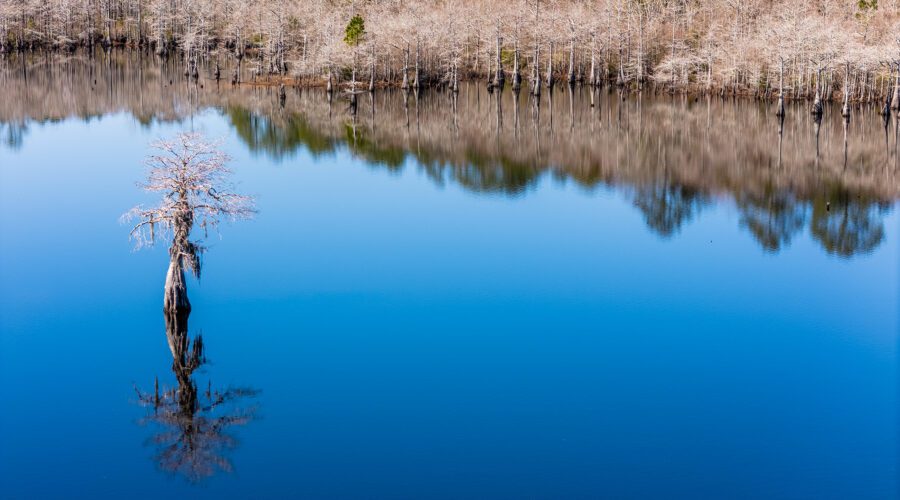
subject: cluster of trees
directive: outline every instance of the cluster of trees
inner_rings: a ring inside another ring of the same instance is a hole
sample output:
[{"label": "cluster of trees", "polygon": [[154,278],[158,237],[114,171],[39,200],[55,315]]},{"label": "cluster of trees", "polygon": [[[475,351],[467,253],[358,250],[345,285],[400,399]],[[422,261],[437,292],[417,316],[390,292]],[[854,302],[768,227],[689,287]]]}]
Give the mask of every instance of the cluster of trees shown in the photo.
[{"label": "cluster of trees", "polygon": [[810,98],[848,92],[850,100],[872,101],[889,97],[900,78],[900,0],[708,0],[517,0],[506,2],[475,0],[256,0],[0,0],[0,51],[52,48],[64,50],[93,45],[142,47],[162,55],[181,51],[188,71],[196,73],[202,60],[213,61],[215,76],[220,76],[216,62],[226,57],[245,62],[256,77],[279,75],[303,78],[306,84],[367,78],[370,86],[386,83],[410,87],[439,84],[455,88],[461,78],[486,78],[494,85],[508,83],[538,91],[559,82],[614,83],[636,89],[652,83],[656,88],[774,96],[783,88],[786,98]]}]

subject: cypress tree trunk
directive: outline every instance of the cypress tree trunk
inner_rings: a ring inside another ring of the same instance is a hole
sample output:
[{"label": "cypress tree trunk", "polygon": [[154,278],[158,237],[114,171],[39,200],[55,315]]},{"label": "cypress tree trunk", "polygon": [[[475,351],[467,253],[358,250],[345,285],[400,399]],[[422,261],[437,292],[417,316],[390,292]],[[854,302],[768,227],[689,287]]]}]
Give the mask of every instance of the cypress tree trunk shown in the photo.
[{"label": "cypress tree trunk", "polygon": [[368,88],[369,92],[373,92],[375,89],[375,84],[376,62],[376,56],[375,45],[373,42],[371,53],[371,58],[370,75],[369,84]]},{"label": "cypress tree trunk", "polygon": [[898,62],[897,67],[897,72],[894,86],[893,101],[892,99],[891,109],[895,111],[900,111],[900,62]]},{"label": "cypress tree trunk", "polygon": [[170,264],[167,272],[164,290],[164,311],[169,312],[189,312],[191,308],[187,293],[184,271],[180,256],[175,254],[170,257]]},{"label": "cypress tree trunk", "polygon": [[823,107],[821,97],[821,88],[820,84],[821,74],[821,70],[818,70],[817,73],[815,85],[815,95],[813,105],[811,109],[811,113],[817,116],[821,116],[823,112]]},{"label": "cypress tree trunk", "polygon": [[552,66],[553,43],[552,40],[549,44],[548,58],[547,75],[547,86],[551,91],[554,83],[553,79]]},{"label": "cypress tree trunk", "polygon": [[783,58],[780,63],[779,91],[778,105],[776,111],[776,115],[780,117],[785,117],[784,100],[784,63]]},{"label": "cypress tree trunk", "polygon": [[847,61],[846,68],[844,86],[843,106],[841,112],[842,116],[846,119],[849,119],[850,115],[849,85],[850,65]]},{"label": "cypress tree trunk", "polygon": [[172,243],[169,249],[170,263],[167,273],[164,289],[164,310],[168,312],[180,311],[185,312],[190,312],[190,303],[188,299],[184,271],[186,257],[190,258],[190,264],[196,272],[199,268],[199,261],[195,252],[195,247],[189,240],[193,220],[193,214],[187,203],[187,192],[181,191],[178,196],[180,200],[178,214],[174,226],[174,235]]},{"label": "cypress tree trunk", "polygon": [[402,79],[401,88],[405,90],[409,88],[409,79],[408,74],[409,68],[410,48],[409,43],[407,43],[404,55],[404,59],[403,74]]},{"label": "cypress tree trunk", "polygon": [[502,51],[502,39],[500,35],[500,31],[499,20],[497,24],[496,47],[496,73],[495,82],[497,86],[502,87],[505,81],[505,76],[502,67],[502,57],[501,59]]},{"label": "cypress tree trunk", "polygon": [[521,77],[519,69],[519,58],[518,39],[516,39],[514,49],[514,58],[513,81],[512,86],[514,90],[519,90],[521,87]]},{"label": "cypress tree trunk", "polygon": [[416,46],[415,66],[414,75],[414,88],[418,91],[421,87],[420,72],[420,45],[417,39]]}]

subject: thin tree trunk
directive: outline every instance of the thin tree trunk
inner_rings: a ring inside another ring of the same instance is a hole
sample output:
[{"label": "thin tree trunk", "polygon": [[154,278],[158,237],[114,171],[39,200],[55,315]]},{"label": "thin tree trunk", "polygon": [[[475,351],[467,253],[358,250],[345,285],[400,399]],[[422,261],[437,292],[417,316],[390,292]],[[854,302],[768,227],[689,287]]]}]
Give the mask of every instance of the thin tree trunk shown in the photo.
[{"label": "thin tree trunk", "polygon": [[849,119],[850,115],[849,83],[850,67],[850,63],[847,61],[846,66],[844,84],[844,89],[843,104],[841,114],[845,119]]},{"label": "thin tree trunk", "polygon": [[406,47],[404,54],[404,61],[402,81],[401,88],[405,90],[409,88],[409,66],[410,50],[410,46],[407,42]]},{"label": "thin tree trunk", "polygon": [[785,115],[784,102],[784,62],[783,57],[780,62],[779,83],[779,95],[777,108],[776,113],[777,116],[782,117]]},{"label": "thin tree trunk", "polygon": [[892,102],[891,109],[895,111],[900,111],[900,61],[897,64],[897,71],[894,88],[894,93]]},{"label": "thin tree trunk", "polygon": [[422,83],[420,77],[420,44],[417,38],[416,45],[415,67],[414,74],[414,88],[417,90],[421,89]]},{"label": "thin tree trunk", "polygon": [[375,88],[376,59],[376,55],[375,44],[372,42],[371,57],[370,76],[368,88],[369,92],[373,92]]},{"label": "thin tree trunk", "polygon": [[552,90],[552,88],[554,83],[553,79],[552,64],[553,42],[549,42],[548,56],[547,75],[546,80],[547,78],[547,84],[548,90]]},{"label": "thin tree trunk", "polygon": [[521,86],[521,77],[519,69],[519,59],[518,38],[516,38],[514,46],[514,56],[513,81],[512,86],[514,90],[519,90]]},{"label": "thin tree trunk", "polygon": [[505,77],[504,72],[502,68],[502,39],[500,35],[500,24],[498,19],[497,25],[496,44],[496,71],[495,82],[498,87],[502,87],[505,81]]}]

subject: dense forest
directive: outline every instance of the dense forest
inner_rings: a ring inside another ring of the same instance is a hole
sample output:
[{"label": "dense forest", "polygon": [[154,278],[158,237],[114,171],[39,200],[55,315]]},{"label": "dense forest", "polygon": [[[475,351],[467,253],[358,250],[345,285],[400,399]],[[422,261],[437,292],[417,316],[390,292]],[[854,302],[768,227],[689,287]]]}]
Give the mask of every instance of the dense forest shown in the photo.
[{"label": "dense forest", "polygon": [[520,86],[535,93],[559,83],[612,84],[628,88],[749,95],[776,99],[837,99],[890,104],[895,93],[900,106],[900,0],[800,0],[791,2],[767,0],[515,0],[501,3],[482,0],[302,0],[0,0],[0,52],[39,50],[73,51],[80,47],[133,47],[163,56],[181,52],[188,74],[241,81],[243,73],[221,74],[218,63],[226,57],[247,67],[253,81],[281,81],[307,85],[366,86],[396,85],[408,88],[442,85],[455,90],[460,80],[480,78],[492,85]]}]

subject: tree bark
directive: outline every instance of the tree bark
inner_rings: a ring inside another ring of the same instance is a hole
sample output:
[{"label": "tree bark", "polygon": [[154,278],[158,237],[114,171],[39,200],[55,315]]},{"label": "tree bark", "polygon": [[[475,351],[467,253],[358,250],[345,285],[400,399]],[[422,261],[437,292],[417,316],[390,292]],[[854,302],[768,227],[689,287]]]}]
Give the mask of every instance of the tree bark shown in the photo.
[{"label": "tree bark", "polygon": [[891,109],[895,111],[900,111],[900,61],[897,64],[897,72],[894,86],[893,101],[892,99]]},{"label": "tree bark", "polygon": [[574,85],[576,80],[575,75],[575,40],[574,35],[570,39],[569,63],[568,72],[568,81],[569,85]]},{"label": "tree bark", "polygon": [[785,117],[784,100],[784,61],[785,60],[781,59],[780,64],[779,91],[778,105],[777,106],[776,115],[780,117]]},{"label": "tree bark", "polygon": [[402,79],[401,88],[405,90],[409,88],[409,77],[408,75],[409,69],[410,47],[408,42],[404,53],[404,61],[403,74]]},{"label": "tree bark", "polygon": [[549,42],[548,56],[547,77],[546,76],[547,81],[547,85],[548,89],[552,89],[554,83],[553,79],[552,66],[553,42]]},{"label": "tree bark", "polygon": [[514,58],[513,79],[512,86],[513,90],[519,90],[521,87],[521,77],[519,69],[519,58],[518,39],[516,39],[514,47]]},{"label": "tree bark", "polygon": [[497,86],[502,87],[505,81],[505,76],[502,67],[502,39],[500,35],[500,26],[499,19],[497,23],[496,46],[496,71],[495,82]]},{"label": "tree bark", "polygon": [[414,88],[417,90],[421,89],[422,83],[420,79],[420,45],[418,39],[416,42],[415,69],[414,70]]},{"label": "tree bark", "polygon": [[849,83],[850,67],[849,61],[846,65],[844,84],[844,89],[843,104],[841,112],[842,115],[845,119],[849,119],[850,115]]},{"label": "tree bark", "polygon": [[375,84],[376,62],[376,54],[375,45],[373,42],[372,46],[371,55],[370,76],[368,88],[369,92],[373,92],[375,89]]},{"label": "tree bark", "polygon": [[169,312],[189,312],[191,308],[187,293],[184,271],[180,256],[176,254],[171,257],[169,267],[167,272],[164,290],[164,311]]}]

